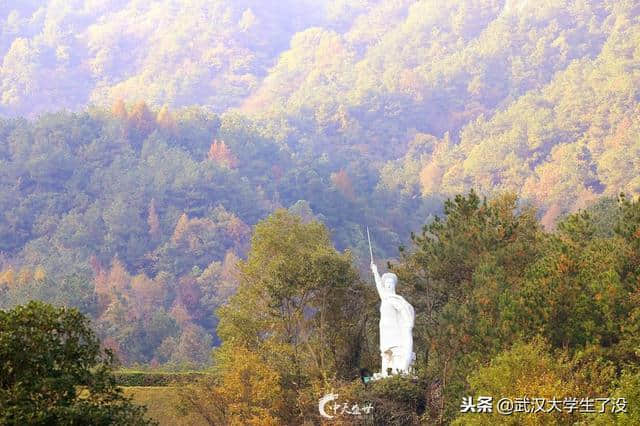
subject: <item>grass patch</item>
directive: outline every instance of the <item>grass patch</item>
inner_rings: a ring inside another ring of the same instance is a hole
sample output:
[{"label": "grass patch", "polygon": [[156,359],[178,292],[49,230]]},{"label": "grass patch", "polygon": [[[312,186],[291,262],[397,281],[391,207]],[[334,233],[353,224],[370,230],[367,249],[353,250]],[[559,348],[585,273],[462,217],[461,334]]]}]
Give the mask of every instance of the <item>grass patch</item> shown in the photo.
[{"label": "grass patch", "polygon": [[177,392],[178,387],[170,386],[128,386],[122,388],[126,396],[132,397],[134,403],[146,406],[148,410],[147,416],[159,422],[160,426],[204,426],[208,425],[204,418],[196,413],[189,413],[184,416],[180,414],[177,408],[179,399]]}]

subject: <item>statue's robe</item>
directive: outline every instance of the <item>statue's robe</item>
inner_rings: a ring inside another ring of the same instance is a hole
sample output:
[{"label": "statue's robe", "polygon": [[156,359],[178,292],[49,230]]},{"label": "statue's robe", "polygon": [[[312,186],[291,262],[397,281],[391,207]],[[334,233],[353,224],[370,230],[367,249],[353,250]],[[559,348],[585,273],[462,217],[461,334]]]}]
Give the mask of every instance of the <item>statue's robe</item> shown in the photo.
[{"label": "statue's robe", "polygon": [[404,348],[408,350],[412,350],[412,330],[414,323],[414,309],[402,296],[395,294],[386,294],[381,298],[380,313],[380,350],[383,352],[393,347]]}]

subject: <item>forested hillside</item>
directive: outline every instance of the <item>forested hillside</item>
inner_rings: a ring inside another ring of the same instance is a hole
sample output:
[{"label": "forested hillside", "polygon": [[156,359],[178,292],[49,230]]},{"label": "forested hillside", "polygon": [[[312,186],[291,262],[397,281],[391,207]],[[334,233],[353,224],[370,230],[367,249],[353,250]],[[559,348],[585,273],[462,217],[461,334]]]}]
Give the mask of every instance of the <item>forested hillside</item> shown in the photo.
[{"label": "forested hillside", "polygon": [[[518,196],[517,209],[536,208],[529,219],[551,232],[568,214],[596,205],[613,215],[612,201],[622,192],[631,198],[640,194],[640,5],[634,0],[571,1],[567,0],[325,0],[321,1],[187,0],[32,0],[0,4],[0,307],[7,308],[34,298],[78,308],[93,318],[99,336],[127,365],[146,364],[186,369],[210,364],[210,349],[218,342],[216,309],[225,304],[242,280],[238,260],[247,257],[254,225],[280,207],[303,218],[305,224],[316,219],[325,224],[337,250],[351,249],[354,266],[369,263],[364,226],[371,228],[377,260],[400,259],[399,248],[443,210],[443,200],[471,190],[495,198],[508,191]],[[348,361],[333,359],[347,372]]]},{"label": "forested hillside", "polygon": [[[636,164],[624,159],[624,152],[634,152],[638,131],[638,4],[633,1],[539,1],[458,0],[449,2],[394,0],[328,0],[312,2],[166,0],[154,2],[126,1],[40,1],[4,6],[0,43],[0,111],[4,116],[32,115],[63,108],[79,111],[90,105],[109,107],[120,99],[132,105],[143,100],[152,109],[200,106],[204,110],[221,114],[233,107],[243,113],[266,138],[288,145],[294,152],[311,152],[341,163],[352,180],[359,172],[353,162],[373,161],[383,171],[378,185],[413,196],[452,195],[473,187],[484,193],[516,189],[523,199],[541,206],[545,225],[552,225],[557,217],[593,202],[599,196],[638,191],[638,184],[630,174]],[[617,161],[627,161],[627,167],[615,167]]]},{"label": "forested hillside", "polygon": [[128,107],[118,101],[110,111],[94,110],[82,113],[58,113],[45,115],[34,121],[11,119],[0,121],[2,140],[0,155],[0,202],[3,206],[0,227],[0,306],[7,307],[36,298],[76,307],[96,317],[99,330],[126,364],[151,362],[201,365],[207,362],[216,322],[213,311],[235,290],[235,263],[246,255],[252,225],[277,208],[284,207],[308,220],[320,219],[332,228],[334,240],[340,248],[352,247],[365,254],[364,225],[372,227],[378,240],[376,248],[379,258],[394,254],[401,237],[418,227],[435,205],[433,200],[409,199],[397,204],[395,195],[375,190],[379,174],[372,165],[292,150],[288,145],[263,136],[252,122],[232,113],[222,117],[196,109],[151,111],[144,102]]}]

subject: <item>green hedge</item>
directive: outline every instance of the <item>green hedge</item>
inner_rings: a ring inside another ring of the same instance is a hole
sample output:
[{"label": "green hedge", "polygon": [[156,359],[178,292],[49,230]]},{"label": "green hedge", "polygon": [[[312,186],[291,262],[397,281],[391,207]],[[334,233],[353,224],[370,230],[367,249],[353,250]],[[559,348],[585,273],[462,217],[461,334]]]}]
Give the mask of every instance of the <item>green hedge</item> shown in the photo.
[{"label": "green hedge", "polygon": [[208,373],[196,372],[188,372],[184,373],[172,372],[142,372],[120,371],[114,373],[117,385],[122,386],[141,386],[145,387],[150,386],[167,386],[177,384],[194,382],[206,375]]}]

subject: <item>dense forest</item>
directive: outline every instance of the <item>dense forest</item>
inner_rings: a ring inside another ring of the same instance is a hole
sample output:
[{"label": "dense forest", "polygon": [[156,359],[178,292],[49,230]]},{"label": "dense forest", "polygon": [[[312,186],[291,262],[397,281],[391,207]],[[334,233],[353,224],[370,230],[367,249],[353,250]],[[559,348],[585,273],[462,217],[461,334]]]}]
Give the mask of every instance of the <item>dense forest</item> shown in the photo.
[{"label": "dense forest", "polygon": [[[195,384],[185,406],[218,424],[249,423],[296,424],[317,415],[317,397],[332,386],[356,397],[359,391],[351,381],[362,367],[376,370],[377,301],[369,281],[366,227],[371,230],[376,261],[400,275],[399,291],[415,306],[420,387],[407,386],[399,397],[382,386],[365,392],[381,406],[380,415],[396,410],[402,422],[450,423],[457,417],[462,396],[481,393],[580,396],[622,395],[637,402],[640,320],[639,304],[640,166],[640,6],[635,0],[418,0],[157,0],[28,0],[0,5],[0,309],[9,309],[35,299],[77,309],[91,319],[94,332],[125,366],[179,371],[211,368],[216,380]],[[632,417],[606,415],[584,421],[635,424]],[[270,384],[273,393],[238,379],[248,372]],[[549,416],[559,425],[576,421],[570,415]],[[502,420],[464,417],[461,424]]]},{"label": "dense forest", "polygon": [[[633,425],[640,421],[640,201],[605,199],[589,209],[566,217],[552,234],[544,231],[533,208],[518,208],[517,197],[508,193],[491,200],[482,199],[474,192],[445,202],[443,214],[414,235],[398,261],[390,265],[400,278],[400,292],[413,302],[416,312],[415,338],[417,379],[386,379],[364,387],[357,378],[359,367],[378,368],[377,311],[378,300],[369,282],[359,279],[349,252],[342,253],[333,249],[326,228],[316,221],[307,222],[281,209],[256,226],[247,260],[240,265],[241,277],[238,290],[218,312],[221,344],[215,351],[215,377],[184,390],[187,406],[220,424],[301,424],[307,419],[317,419],[317,396],[320,390],[337,392],[344,400],[374,402],[373,425],[437,424],[614,424]],[[508,416],[497,414],[460,414],[461,399],[466,395],[520,398],[576,399],[576,407],[586,398],[610,398],[601,415],[602,402],[593,414],[550,410],[535,416],[528,410]],[[620,397],[627,401],[623,412],[613,408]],[[355,419],[345,416],[337,419],[352,425]]]}]

